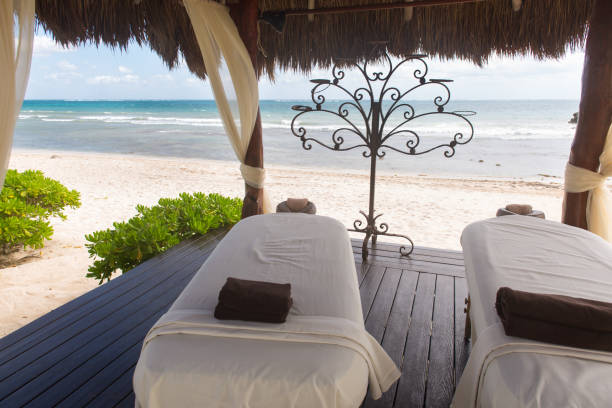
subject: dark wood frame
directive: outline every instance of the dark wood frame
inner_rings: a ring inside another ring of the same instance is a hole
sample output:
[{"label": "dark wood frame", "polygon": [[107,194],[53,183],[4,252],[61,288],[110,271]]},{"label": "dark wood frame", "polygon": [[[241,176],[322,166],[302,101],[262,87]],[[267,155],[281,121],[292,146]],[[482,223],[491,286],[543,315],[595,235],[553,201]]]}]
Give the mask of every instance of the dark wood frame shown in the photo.
[{"label": "dark wood frame", "polygon": [[[600,169],[599,157],[602,152],[612,120],[612,0],[595,0],[594,6],[590,20],[590,24],[585,51],[585,56],[582,80],[582,89],[578,121],[569,159],[572,165],[596,172]],[[566,193],[564,198],[563,213],[563,222],[587,230],[586,212],[588,192],[578,193]]]},{"label": "dark wood frame", "polygon": [[[253,66],[257,68],[258,48],[258,21],[259,17],[258,0],[241,0],[240,3],[230,6],[230,14],[237,26],[240,35],[249,53]],[[259,110],[253,131],[247,150],[245,160],[245,164],[252,167],[263,168],[263,150],[261,118]],[[244,202],[242,210],[242,218],[263,213],[263,189],[254,187],[245,183],[245,193]]]}]

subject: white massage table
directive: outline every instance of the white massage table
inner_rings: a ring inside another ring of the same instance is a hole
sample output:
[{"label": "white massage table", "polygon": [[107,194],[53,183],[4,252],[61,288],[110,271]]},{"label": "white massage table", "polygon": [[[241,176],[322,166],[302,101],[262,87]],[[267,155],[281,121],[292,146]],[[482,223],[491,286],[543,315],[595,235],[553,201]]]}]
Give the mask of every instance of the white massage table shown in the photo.
[{"label": "white massage table", "polygon": [[[137,406],[150,408],[187,406],[218,407],[358,407],[366,394],[368,383],[380,392],[386,390],[399,376],[398,370],[379,345],[365,332],[353,254],[349,238],[344,226],[332,218],[301,214],[272,214],[246,218],[234,226],[214,251],[167,313],[153,328],[146,339],[134,376],[134,388]],[[218,301],[218,293],[228,276],[291,284],[294,303],[286,324],[275,324],[216,320],[211,315]]]},{"label": "white massage table", "polygon": [[458,385],[453,403],[455,407],[599,407],[612,406],[612,353],[599,352],[560,346],[506,336],[495,308],[496,289],[503,286],[530,292],[558,294],[612,302],[612,246],[601,238],[587,231],[555,222],[523,216],[505,216],[472,223],[464,230],[461,240],[465,256],[466,278],[471,300],[470,311],[473,347],[468,363]]}]

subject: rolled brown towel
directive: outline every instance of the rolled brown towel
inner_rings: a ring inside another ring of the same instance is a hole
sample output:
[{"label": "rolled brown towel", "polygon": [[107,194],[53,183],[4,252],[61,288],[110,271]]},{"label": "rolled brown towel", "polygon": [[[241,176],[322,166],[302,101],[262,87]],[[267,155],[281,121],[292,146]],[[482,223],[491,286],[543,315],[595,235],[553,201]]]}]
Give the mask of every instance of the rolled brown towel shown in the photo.
[{"label": "rolled brown towel", "polygon": [[286,201],[287,205],[292,212],[298,212],[304,209],[308,203],[308,199],[304,198],[296,199],[298,198],[288,198]]},{"label": "rolled brown towel", "polygon": [[219,294],[219,302],[215,310],[215,317],[219,319],[254,321],[281,323],[285,321],[293,302],[291,296],[291,285],[269,282],[254,281],[228,277]]},{"label": "rolled brown towel", "polygon": [[512,289],[507,287],[503,287],[498,290],[496,300],[496,310],[502,321],[506,335],[519,337],[573,347],[607,351],[612,351],[612,304],[594,300],[559,295],[531,293]]},{"label": "rolled brown towel", "polygon": [[[297,211],[292,210],[288,205],[287,201],[283,201],[277,205],[276,212],[279,213],[295,213],[316,214],[316,206],[311,201],[307,201],[307,204],[302,208]],[[296,206],[294,203],[294,209]]]},{"label": "rolled brown towel", "polygon": [[522,215],[527,215],[531,213],[532,213],[533,209],[531,205],[525,204],[509,204],[504,208],[507,210],[515,214]]}]

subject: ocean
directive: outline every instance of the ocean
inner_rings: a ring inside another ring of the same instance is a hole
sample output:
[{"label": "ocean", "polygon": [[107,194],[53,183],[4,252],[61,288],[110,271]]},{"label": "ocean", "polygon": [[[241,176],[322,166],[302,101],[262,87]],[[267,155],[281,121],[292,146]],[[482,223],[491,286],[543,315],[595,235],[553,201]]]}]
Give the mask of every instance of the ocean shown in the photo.
[{"label": "ocean", "polygon": [[[25,100],[15,129],[14,148],[56,151],[60,150],[168,157],[180,157],[225,160],[236,160],[225,134],[214,101],[198,100],[75,101],[67,100]],[[379,165],[379,171],[394,174],[422,174],[447,177],[514,177],[533,179],[562,176],[576,126],[567,122],[578,109],[578,100],[524,100],[500,101],[451,100],[445,111],[475,111],[476,115],[468,117],[474,128],[474,138],[469,144],[457,146],[453,158],[446,158],[442,149],[418,156],[408,156],[389,150]],[[369,163],[362,155],[363,148],[341,153],[315,145],[311,150],[304,150],[299,139],[291,133],[291,121],[298,112],[291,110],[292,105],[310,105],[307,100],[281,101],[263,100],[260,104],[263,125],[264,163],[292,166],[357,170],[369,170]],[[413,128],[421,137],[423,148],[449,142],[456,132],[468,130],[465,125],[448,116],[434,116],[416,123]],[[334,131],[343,121],[326,114],[311,113],[297,119],[308,135],[329,142]],[[434,103],[427,101],[413,101],[417,113],[432,110]],[[398,147],[403,143],[400,135],[395,135],[393,144]],[[358,122],[359,115],[352,111],[349,116]],[[330,103],[336,108],[341,102]],[[352,142],[346,133],[346,143]]]}]

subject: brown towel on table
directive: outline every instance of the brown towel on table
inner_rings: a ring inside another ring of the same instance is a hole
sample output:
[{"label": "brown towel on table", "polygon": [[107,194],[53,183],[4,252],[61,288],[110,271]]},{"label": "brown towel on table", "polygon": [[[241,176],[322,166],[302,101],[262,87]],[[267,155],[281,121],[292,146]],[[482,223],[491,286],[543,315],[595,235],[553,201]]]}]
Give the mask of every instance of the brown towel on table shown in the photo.
[{"label": "brown towel on table", "polygon": [[288,198],[286,201],[287,205],[292,212],[297,212],[304,209],[308,203],[308,199],[304,198]]},{"label": "brown towel on table", "polygon": [[533,209],[531,205],[525,204],[509,204],[504,208],[507,210],[515,214],[522,215],[527,215],[531,213],[532,213]]},{"label": "brown towel on table", "polygon": [[284,284],[247,280],[229,277],[219,293],[219,302],[215,310],[216,319],[255,321],[275,323],[281,323],[285,321],[293,302],[291,295],[291,287],[290,283]]},{"label": "brown towel on table", "polygon": [[496,310],[502,321],[506,335],[519,337],[573,347],[607,351],[612,351],[612,304],[599,301],[559,295],[530,293],[511,289],[507,287],[502,287],[497,291]]}]

